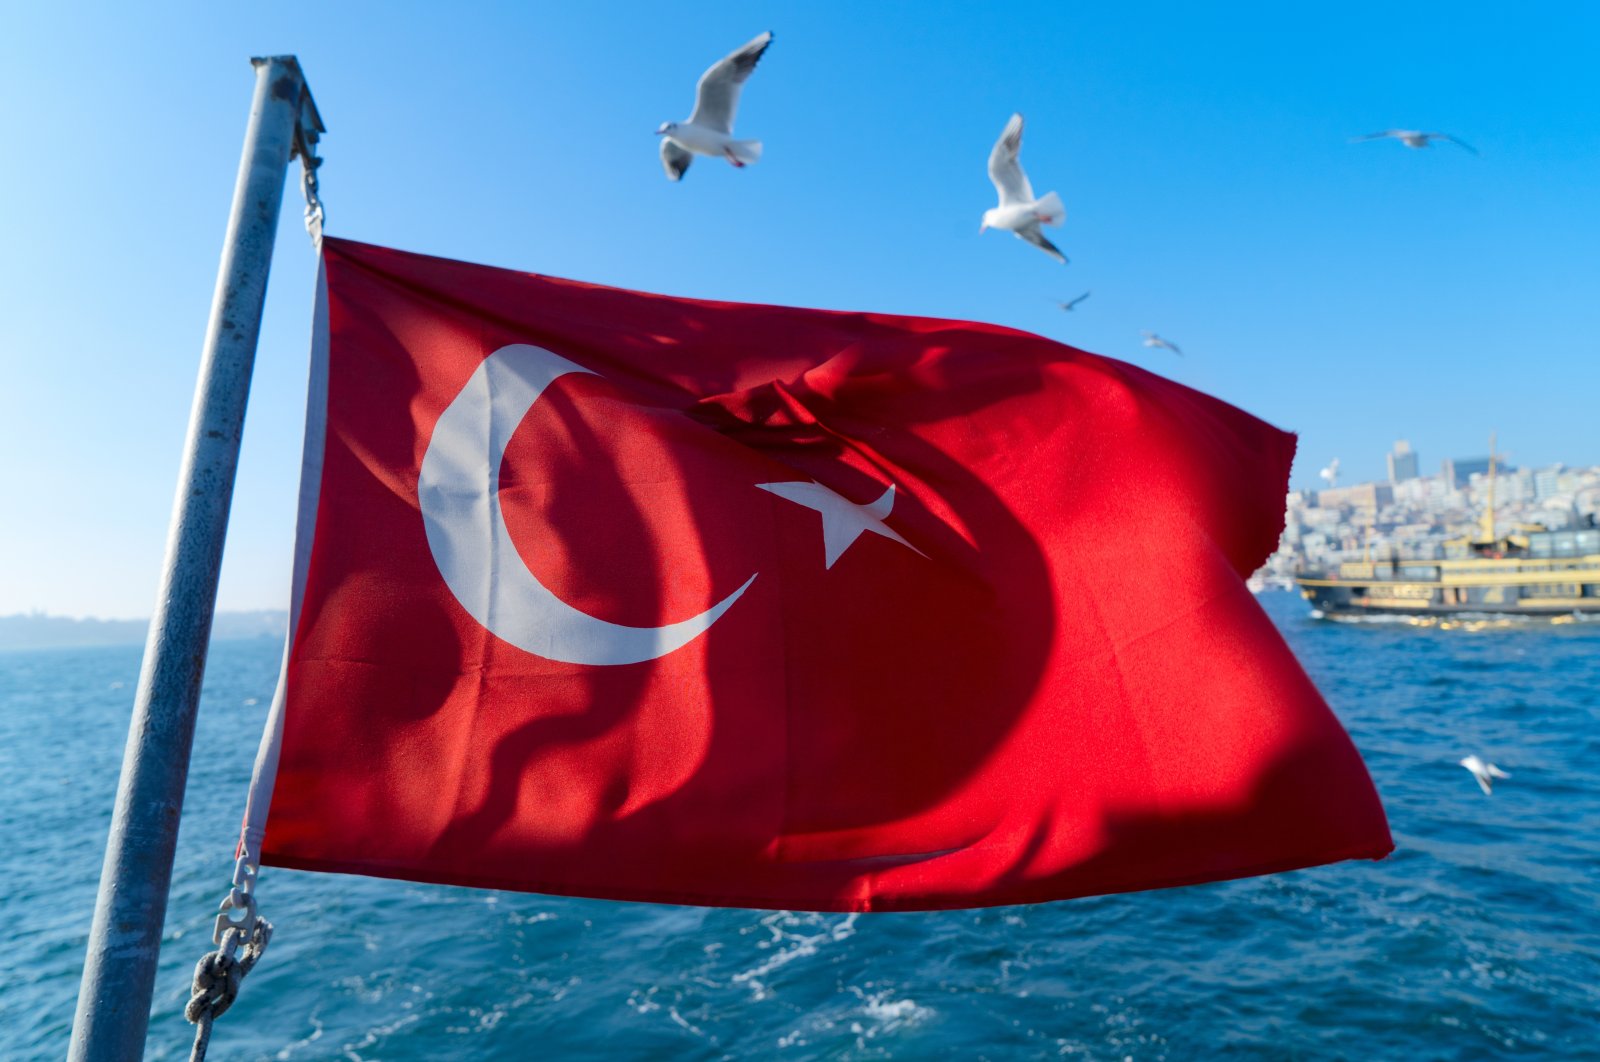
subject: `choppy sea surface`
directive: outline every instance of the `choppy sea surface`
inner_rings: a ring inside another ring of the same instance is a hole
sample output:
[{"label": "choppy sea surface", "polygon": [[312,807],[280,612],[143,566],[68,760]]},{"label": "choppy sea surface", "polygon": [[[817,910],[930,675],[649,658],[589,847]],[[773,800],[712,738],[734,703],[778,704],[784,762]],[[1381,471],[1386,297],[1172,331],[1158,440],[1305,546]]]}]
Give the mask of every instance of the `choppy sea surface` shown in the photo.
[{"label": "choppy sea surface", "polygon": [[[1433,627],[1319,622],[1289,593],[1261,597],[1361,749],[1387,806],[1398,847],[1393,857],[1214,885],[1033,906],[946,913],[860,916],[703,909],[587,901],[275,870],[262,872],[260,898],[278,933],[212,1039],[212,1059],[830,1058],[1345,1059],[1600,1058],[1600,623]],[[64,1056],[141,651],[132,647],[0,653],[0,1059]],[[278,645],[265,641],[215,643],[210,656],[146,1057],[186,1058],[191,1031],[181,1014],[194,961],[209,948],[209,921],[225,890],[249,767],[277,673]],[[1475,752],[1512,773],[1486,797],[1457,760]]]}]

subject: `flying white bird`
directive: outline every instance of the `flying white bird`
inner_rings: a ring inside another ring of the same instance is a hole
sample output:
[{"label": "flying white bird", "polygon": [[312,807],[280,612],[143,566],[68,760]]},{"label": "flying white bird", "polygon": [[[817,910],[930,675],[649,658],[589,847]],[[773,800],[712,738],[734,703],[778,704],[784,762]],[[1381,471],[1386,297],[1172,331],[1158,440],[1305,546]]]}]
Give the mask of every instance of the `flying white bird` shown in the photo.
[{"label": "flying white bird", "polygon": [[1177,345],[1150,331],[1142,331],[1143,338],[1142,346],[1153,348],[1162,348],[1170,350],[1182,357],[1182,351]]},{"label": "flying white bird", "polygon": [[1061,226],[1065,216],[1064,205],[1055,191],[1035,200],[1031,185],[1020,164],[1019,157],[1024,120],[1019,113],[1012,115],[992,150],[988,163],[989,176],[999,195],[999,205],[984,212],[980,233],[991,227],[1012,231],[1014,235],[1033,244],[1063,263],[1067,262],[1066,256],[1042,234],[1041,225]]},{"label": "flying white bird", "polygon": [[1090,292],[1086,291],[1081,295],[1069,301],[1065,302],[1058,301],[1058,305],[1065,311],[1070,312],[1074,310],[1077,305],[1089,297]]},{"label": "flying white bird", "polygon": [[1328,465],[1319,472],[1320,477],[1327,481],[1331,489],[1335,486],[1338,478],[1340,462],[1338,458],[1333,458]]},{"label": "flying white bird", "polygon": [[1444,140],[1455,144],[1475,155],[1479,154],[1476,149],[1457,138],[1445,133],[1398,129],[1391,129],[1352,138],[1352,143],[1387,138],[1396,139],[1408,148],[1417,149],[1428,148],[1433,140]]},{"label": "flying white bird", "polygon": [[1495,765],[1484,761],[1472,753],[1459,761],[1460,765],[1471,772],[1485,795],[1492,794],[1493,779],[1508,779],[1512,776]]},{"label": "flying white bird", "polygon": [[689,118],[681,122],[664,122],[655,132],[662,137],[660,154],[668,179],[679,181],[689,167],[694,154],[726,158],[733,166],[741,168],[760,159],[762,148],[760,140],[735,140],[732,135],[734,119],[742,87],[773,40],[771,31],[760,35],[707,69],[698,82],[695,107]]}]

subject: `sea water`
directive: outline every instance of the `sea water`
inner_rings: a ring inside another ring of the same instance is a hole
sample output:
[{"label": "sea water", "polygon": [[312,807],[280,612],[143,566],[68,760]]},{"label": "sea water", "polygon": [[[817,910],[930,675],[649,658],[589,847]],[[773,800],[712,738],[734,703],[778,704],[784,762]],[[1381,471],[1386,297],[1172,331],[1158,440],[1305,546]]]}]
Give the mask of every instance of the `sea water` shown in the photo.
[{"label": "sea water", "polygon": [[[588,901],[276,870],[261,874],[261,905],[278,932],[212,1039],[212,1059],[831,1058],[1372,1059],[1600,1058],[1600,623],[1434,627],[1316,622],[1292,594],[1261,598],[1361,749],[1387,806],[1398,849],[1385,862],[1357,862],[1228,883],[1024,907],[874,916],[723,910]],[[0,1060],[63,1057],[141,653],[132,647],[0,653]],[[148,1059],[186,1058],[191,1030],[181,1016],[194,961],[209,948],[209,922],[225,892],[250,764],[277,673],[279,647],[265,640],[214,644],[208,668],[149,1035]],[[1486,797],[1457,760],[1474,752],[1512,773]]]}]

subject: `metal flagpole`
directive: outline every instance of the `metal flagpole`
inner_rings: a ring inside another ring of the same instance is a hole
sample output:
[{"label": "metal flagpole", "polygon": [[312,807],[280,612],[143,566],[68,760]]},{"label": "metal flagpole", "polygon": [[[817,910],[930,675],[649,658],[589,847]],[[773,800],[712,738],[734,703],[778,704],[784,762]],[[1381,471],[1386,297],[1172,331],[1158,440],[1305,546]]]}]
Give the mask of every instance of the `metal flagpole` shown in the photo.
[{"label": "metal flagpole", "polygon": [[297,60],[292,55],[253,59],[256,83],[244,149],[230,214],[180,473],[160,589],[143,660],[88,945],[69,1054],[74,1062],[138,1059],[143,1053],[194,729],[245,412],[287,166],[296,153],[308,159],[308,192],[315,186],[311,147],[323,129]]}]

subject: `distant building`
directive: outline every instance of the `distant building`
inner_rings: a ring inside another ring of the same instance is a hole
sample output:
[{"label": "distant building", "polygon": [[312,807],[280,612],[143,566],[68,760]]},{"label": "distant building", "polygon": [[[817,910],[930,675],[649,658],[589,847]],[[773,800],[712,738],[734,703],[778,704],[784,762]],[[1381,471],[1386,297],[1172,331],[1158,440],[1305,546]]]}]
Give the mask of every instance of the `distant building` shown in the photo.
[{"label": "distant building", "polygon": [[[1447,459],[1443,462],[1442,475],[1453,487],[1460,488],[1468,486],[1473,474],[1488,474],[1490,463],[1490,457],[1475,457],[1460,459]],[[1507,471],[1508,467],[1502,464],[1497,464],[1497,472]]]},{"label": "distant building", "polygon": [[1506,477],[1504,499],[1508,502],[1532,502],[1536,496],[1535,474],[1530,470],[1518,470],[1512,472]]},{"label": "distant building", "polygon": [[1396,504],[1400,504],[1424,511],[1436,511],[1443,507],[1447,496],[1453,489],[1434,476],[1424,477],[1420,476],[1398,484],[1394,484],[1392,488]]},{"label": "distant building", "polygon": [[1368,515],[1375,515],[1379,507],[1393,504],[1394,496],[1392,487],[1384,484],[1365,483],[1341,488],[1333,488],[1317,492],[1318,506],[1325,510],[1338,509],[1347,507],[1365,511]]},{"label": "distant building", "polygon": [[1558,491],[1565,493],[1576,493],[1591,484],[1600,484],[1600,477],[1595,474],[1598,470],[1590,470],[1566,469],[1561,472],[1557,479]]},{"label": "distant building", "polygon": [[1559,484],[1563,468],[1560,464],[1537,471],[1534,475],[1534,486],[1535,498],[1541,501],[1560,492]]},{"label": "distant building", "polygon": [[1387,458],[1390,484],[1397,484],[1418,478],[1418,456],[1407,440],[1399,440],[1394,444],[1394,448]]},{"label": "distant building", "polygon": [[1528,517],[1528,522],[1540,525],[1548,530],[1555,531],[1563,530],[1574,527],[1578,520],[1577,514],[1570,508],[1563,509],[1555,508],[1546,508],[1532,511]]}]

